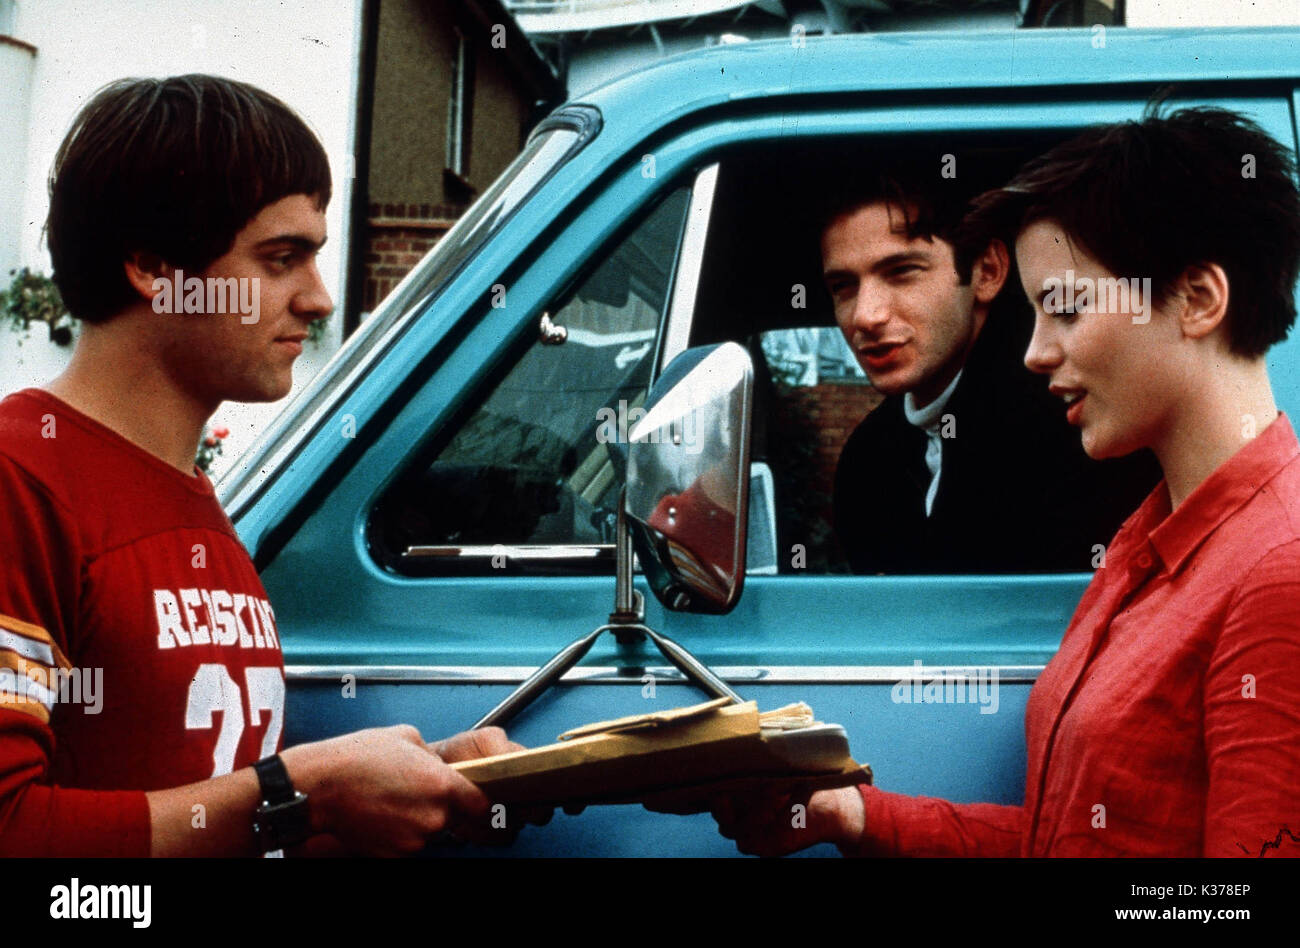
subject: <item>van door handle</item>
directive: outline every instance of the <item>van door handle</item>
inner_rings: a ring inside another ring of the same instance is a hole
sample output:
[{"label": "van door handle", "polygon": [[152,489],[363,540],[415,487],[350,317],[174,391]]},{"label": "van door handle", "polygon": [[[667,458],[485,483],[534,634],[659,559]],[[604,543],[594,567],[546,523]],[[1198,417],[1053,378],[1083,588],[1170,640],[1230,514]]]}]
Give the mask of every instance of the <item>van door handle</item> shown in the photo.
[{"label": "van door handle", "polygon": [[539,322],[539,341],[544,345],[555,346],[565,342],[567,338],[567,329],[552,322],[548,312],[543,312]]}]

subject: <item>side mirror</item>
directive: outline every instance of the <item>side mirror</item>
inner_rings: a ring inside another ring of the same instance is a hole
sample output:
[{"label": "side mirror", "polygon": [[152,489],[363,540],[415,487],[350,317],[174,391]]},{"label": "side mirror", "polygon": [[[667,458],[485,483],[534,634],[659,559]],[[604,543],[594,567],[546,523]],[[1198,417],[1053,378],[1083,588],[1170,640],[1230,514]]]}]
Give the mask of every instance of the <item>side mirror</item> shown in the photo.
[{"label": "side mirror", "polygon": [[729,612],[740,598],[745,570],[747,536],[753,370],[750,354],[741,346],[731,342],[688,350],[675,359],[651,389],[644,414],[628,433],[628,460],[624,509],[632,539],[650,587],[663,605],[672,610],[719,614]]},{"label": "side mirror", "polygon": [[743,699],[712,671],[680,645],[644,624],[644,598],[633,588],[632,551],[637,550],[650,587],[666,608],[720,614],[733,608],[741,594],[746,559],[753,369],[748,351],[733,342],[682,352],[651,389],[644,411],[628,433],[626,456],[618,443],[609,442],[615,465],[626,463],[626,485],[617,523],[615,605],[607,623],[565,647],[475,724],[475,728],[506,723],[582,659],[602,633],[610,631],[625,645],[648,639],[686,678],[710,695],[741,703]]}]

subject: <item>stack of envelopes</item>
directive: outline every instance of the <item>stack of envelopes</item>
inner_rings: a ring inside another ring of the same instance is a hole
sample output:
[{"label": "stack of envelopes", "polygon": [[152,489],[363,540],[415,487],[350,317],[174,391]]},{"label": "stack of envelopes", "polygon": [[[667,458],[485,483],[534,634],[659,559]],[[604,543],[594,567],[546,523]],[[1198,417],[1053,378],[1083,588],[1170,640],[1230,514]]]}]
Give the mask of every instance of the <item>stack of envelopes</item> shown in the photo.
[{"label": "stack of envelopes", "polygon": [[707,703],[589,725],[563,733],[556,744],[452,765],[496,802],[559,805],[645,802],[657,808],[685,812],[706,806],[710,796],[754,790],[810,791],[872,782],[870,768],[852,761],[844,729],[815,721],[810,707],[800,703],[760,714],[754,701],[737,704],[721,697]]}]

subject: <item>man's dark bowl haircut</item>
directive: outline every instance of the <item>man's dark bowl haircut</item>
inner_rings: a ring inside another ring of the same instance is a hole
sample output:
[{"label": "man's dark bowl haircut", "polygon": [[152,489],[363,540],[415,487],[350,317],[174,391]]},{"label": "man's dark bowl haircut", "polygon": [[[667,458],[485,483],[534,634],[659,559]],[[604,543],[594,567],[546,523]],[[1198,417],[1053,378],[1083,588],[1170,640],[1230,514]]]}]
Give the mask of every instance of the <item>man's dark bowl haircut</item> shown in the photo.
[{"label": "man's dark bowl haircut", "polygon": [[1024,228],[1038,221],[1056,221],[1073,242],[1118,278],[1151,278],[1155,306],[1167,301],[1174,282],[1190,266],[1217,262],[1226,273],[1229,285],[1227,324],[1231,352],[1256,358],[1287,336],[1296,319],[1294,291],[1300,264],[1300,204],[1292,154],[1253,122],[1236,113],[1212,107],[1184,108],[1162,116],[1154,105],[1141,120],[1093,128],[1030,161],[1008,184],[979,196],[963,227],[980,234],[999,234],[1011,244]]},{"label": "man's dark bowl haircut", "polygon": [[57,153],[50,181],[50,210],[46,227],[54,279],[70,312],[86,322],[102,323],[139,298],[125,277],[122,264],[134,252],[153,254],[195,276],[230,249],[238,232],[265,206],[296,193],[313,196],[322,211],[332,195],[328,160],[316,135],[278,98],[247,84],[214,76],[188,75],[163,79],[122,79],[105,86],[83,107]]}]

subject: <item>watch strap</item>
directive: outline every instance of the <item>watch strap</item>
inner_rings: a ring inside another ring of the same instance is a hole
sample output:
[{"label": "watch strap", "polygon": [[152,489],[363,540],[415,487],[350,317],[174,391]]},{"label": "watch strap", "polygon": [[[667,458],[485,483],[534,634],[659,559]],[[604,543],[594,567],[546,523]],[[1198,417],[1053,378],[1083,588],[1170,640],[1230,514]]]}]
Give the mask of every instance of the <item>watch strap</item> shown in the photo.
[{"label": "watch strap", "polygon": [[307,796],[295,790],[280,755],[274,755],[254,763],[253,768],[258,778],[262,800],[254,813],[253,828],[260,850],[265,853],[273,853],[303,842],[312,836]]},{"label": "watch strap", "polygon": [[258,777],[262,800],[269,804],[277,804],[289,802],[294,798],[295,791],[285,766],[280,756],[276,754],[253,763],[253,768]]}]

